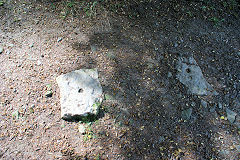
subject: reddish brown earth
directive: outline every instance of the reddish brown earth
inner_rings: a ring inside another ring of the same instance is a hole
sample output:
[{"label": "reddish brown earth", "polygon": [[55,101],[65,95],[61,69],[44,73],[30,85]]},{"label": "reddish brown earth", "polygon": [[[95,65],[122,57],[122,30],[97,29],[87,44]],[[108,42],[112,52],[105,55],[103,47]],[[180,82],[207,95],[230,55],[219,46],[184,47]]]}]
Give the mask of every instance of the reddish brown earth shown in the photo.
[{"label": "reddish brown earth", "polygon": [[[0,2],[0,46],[4,49],[0,56],[0,159],[150,159],[239,159],[240,131],[237,127],[240,122],[240,72],[240,34],[239,5],[228,1],[213,2],[209,1],[148,1],[127,3],[121,2],[98,3],[91,17],[86,16],[86,6],[80,4],[81,1],[75,1],[74,6],[69,6],[70,1],[43,1],[5,0]],[[106,99],[102,104],[100,114],[95,121],[88,123],[83,123],[87,129],[85,134],[79,133],[78,127],[81,122],[69,122],[62,120],[60,116],[59,89],[56,83],[56,76],[81,68],[98,68],[100,79],[105,94],[112,95],[113,99]],[[176,78],[176,63],[178,56],[194,56],[206,79],[220,95],[216,96],[197,96],[189,94],[186,89]],[[226,118],[225,107],[237,113],[235,124],[231,124]],[[189,121],[183,121],[181,115],[182,111],[190,107],[194,110]],[[46,92],[50,89],[54,92],[52,97],[45,97]],[[201,104],[201,100],[208,101],[208,107],[204,108]],[[220,102],[224,107],[217,107]],[[116,3],[121,7],[117,10]],[[69,13],[65,18],[62,16]]]}]

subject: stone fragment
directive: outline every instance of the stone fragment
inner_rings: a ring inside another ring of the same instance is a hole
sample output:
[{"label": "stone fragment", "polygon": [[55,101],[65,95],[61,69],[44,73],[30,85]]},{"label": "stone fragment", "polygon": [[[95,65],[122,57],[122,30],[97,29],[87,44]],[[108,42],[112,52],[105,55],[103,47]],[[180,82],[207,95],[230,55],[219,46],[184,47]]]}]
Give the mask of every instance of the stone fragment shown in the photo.
[{"label": "stone fragment", "polygon": [[60,37],[57,39],[57,43],[58,42],[62,41],[62,37]]},{"label": "stone fragment", "polygon": [[19,119],[20,114],[18,110],[17,110],[13,112],[12,115],[13,119]]},{"label": "stone fragment", "polygon": [[76,70],[66,74],[58,76],[57,78],[57,82],[59,86],[60,90],[61,115],[62,118],[66,120],[80,119],[81,117],[85,117],[89,115],[97,115],[100,106],[102,101],[102,88],[100,83],[98,79],[98,74],[97,69],[79,69],[81,70]]},{"label": "stone fragment", "polygon": [[218,106],[218,108],[221,109],[224,107],[222,105],[219,101]]},{"label": "stone fragment", "polygon": [[52,97],[53,94],[51,90],[48,90],[45,95],[47,97]]},{"label": "stone fragment", "polygon": [[83,124],[79,124],[78,129],[78,130],[81,134],[85,134],[86,130],[85,126]]},{"label": "stone fragment", "polygon": [[227,108],[226,107],[227,119],[228,119],[230,123],[234,123],[235,119],[236,119],[237,113],[236,113],[231,110]]},{"label": "stone fragment", "polygon": [[30,43],[32,44],[29,44],[29,48],[32,48],[34,45],[34,43]]},{"label": "stone fragment", "polygon": [[168,78],[171,78],[172,77],[172,73],[170,72],[168,72]]},{"label": "stone fragment", "polygon": [[3,52],[3,48],[1,46],[0,49],[0,54]]},{"label": "stone fragment", "polygon": [[182,119],[185,120],[189,120],[191,118],[192,112],[192,108],[188,108],[188,109],[182,111]]},{"label": "stone fragment", "polygon": [[114,96],[113,96],[109,94],[105,94],[104,97],[105,100],[114,100],[115,99]]},{"label": "stone fragment", "polygon": [[240,153],[240,145],[237,145],[235,146],[238,152]]},{"label": "stone fragment", "polygon": [[158,140],[159,143],[161,143],[165,141],[165,140],[164,136],[160,136]]},{"label": "stone fragment", "polygon": [[216,106],[215,105],[211,107],[209,111],[212,113],[216,111]]},{"label": "stone fragment", "polygon": [[207,104],[208,105],[206,101],[202,100],[201,101],[201,105],[205,108],[207,108]]},{"label": "stone fragment", "polygon": [[38,59],[37,64],[38,66],[42,64],[43,63],[39,60]]},{"label": "stone fragment", "polygon": [[96,53],[98,51],[98,47],[95,45],[90,45],[90,46],[92,53]]}]

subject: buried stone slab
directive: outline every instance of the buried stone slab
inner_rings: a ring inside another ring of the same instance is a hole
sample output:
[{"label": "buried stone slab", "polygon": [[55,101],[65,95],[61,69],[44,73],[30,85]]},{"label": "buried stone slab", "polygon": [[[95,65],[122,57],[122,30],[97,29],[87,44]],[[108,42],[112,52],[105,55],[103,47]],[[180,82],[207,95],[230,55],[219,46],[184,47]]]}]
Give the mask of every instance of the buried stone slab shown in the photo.
[{"label": "buried stone slab", "polygon": [[62,75],[61,75],[56,79],[60,89],[60,93],[61,113],[61,117],[66,120],[70,120],[81,119],[82,117],[86,117],[89,115],[97,115],[102,101],[102,88],[100,83],[98,79],[98,73],[96,69],[79,69],[81,70],[76,70],[66,74]]},{"label": "buried stone slab", "polygon": [[178,72],[177,77],[180,82],[187,87],[189,91],[193,94],[200,95],[208,95],[212,94],[217,95],[217,93],[212,87],[205,79],[200,68],[197,63],[193,57],[186,58],[184,57],[180,57],[178,61],[177,68]]}]

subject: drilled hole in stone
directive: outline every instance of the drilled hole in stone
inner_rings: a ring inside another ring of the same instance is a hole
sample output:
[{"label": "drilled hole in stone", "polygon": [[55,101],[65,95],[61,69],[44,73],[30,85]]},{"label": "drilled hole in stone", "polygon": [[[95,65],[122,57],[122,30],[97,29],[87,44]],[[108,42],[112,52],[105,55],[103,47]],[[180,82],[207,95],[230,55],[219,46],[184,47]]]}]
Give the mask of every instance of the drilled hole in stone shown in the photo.
[{"label": "drilled hole in stone", "polygon": [[187,73],[190,73],[191,71],[188,67],[186,70]]},{"label": "drilled hole in stone", "polygon": [[78,91],[78,93],[82,93],[83,91],[83,89],[81,87]]}]

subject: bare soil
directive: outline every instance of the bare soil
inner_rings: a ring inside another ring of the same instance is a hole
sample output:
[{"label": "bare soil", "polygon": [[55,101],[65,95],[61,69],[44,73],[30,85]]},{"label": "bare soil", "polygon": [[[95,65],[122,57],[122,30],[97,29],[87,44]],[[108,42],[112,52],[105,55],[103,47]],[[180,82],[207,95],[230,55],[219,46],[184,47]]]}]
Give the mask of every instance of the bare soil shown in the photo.
[{"label": "bare soil", "polygon": [[[83,1],[76,1],[72,7],[69,1],[40,1],[6,0],[0,7],[0,47],[4,48],[0,56],[0,159],[131,159],[135,160],[144,159],[154,160],[163,159],[240,159],[239,149],[240,145],[239,131],[240,117],[240,61],[240,35],[239,4],[224,0],[214,1],[176,1],[172,0],[131,2],[117,1],[102,2],[98,4],[91,17],[86,16],[86,7],[79,4]],[[97,68],[104,93],[112,97],[104,100],[100,113],[96,120],[86,123],[63,121],[60,116],[59,88],[56,83],[56,77],[62,74],[82,68]],[[220,95],[214,96],[201,96],[191,95],[185,86],[176,79],[176,63],[179,56],[193,56],[201,68],[206,79]],[[226,107],[238,114],[233,125],[226,118]],[[187,121],[182,120],[181,112],[191,107],[193,111],[191,119]],[[81,134],[78,129],[79,125],[84,125],[87,129],[85,134]],[[50,98],[45,96],[48,90],[52,90],[53,94]],[[208,107],[204,108],[201,104],[201,100],[208,102]]]}]

